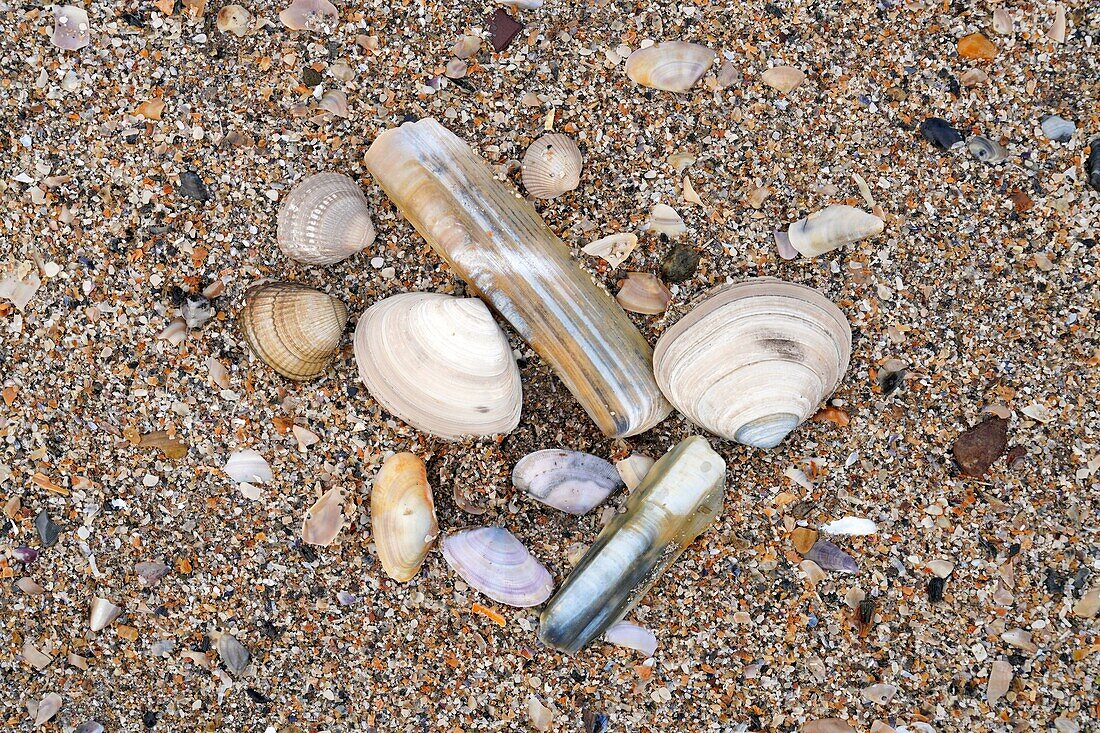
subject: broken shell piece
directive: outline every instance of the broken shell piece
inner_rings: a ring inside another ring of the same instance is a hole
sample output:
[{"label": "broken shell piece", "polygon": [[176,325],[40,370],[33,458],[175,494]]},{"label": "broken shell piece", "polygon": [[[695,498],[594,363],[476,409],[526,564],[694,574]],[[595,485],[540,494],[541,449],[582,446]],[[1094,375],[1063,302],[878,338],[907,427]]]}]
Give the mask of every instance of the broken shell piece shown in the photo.
[{"label": "broken shell piece", "polygon": [[1050,28],[1048,30],[1045,36],[1056,43],[1063,43],[1065,39],[1066,27],[1066,22],[1065,7],[1063,3],[1057,3],[1055,10],[1055,17]]},{"label": "broken shell piece", "polygon": [[252,449],[245,449],[236,452],[230,457],[223,469],[236,483],[269,483],[273,481],[272,471],[268,463],[259,452]]},{"label": "broken shell piece", "polygon": [[641,652],[646,657],[652,657],[656,651],[657,641],[655,634],[651,630],[627,621],[619,621],[608,628],[604,635],[604,639],[609,643]]},{"label": "broken shell piece", "polygon": [[628,457],[617,462],[615,466],[622,480],[629,491],[633,491],[644,479],[654,464],[656,460],[641,454],[633,454]]},{"label": "broken shell piece", "polygon": [[215,647],[221,660],[229,671],[238,675],[246,669],[250,660],[250,654],[241,642],[232,634],[222,633],[216,638]]},{"label": "broken shell piece", "polygon": [[467,59],[475,55],[480,48],[482,41],[480,37],[468,34],[460,37],[451,49],[451,53],[459,59]]},{"label": "broken shell piece", "polygon": [[683,415],[712,433],[748,445],[765,448],[776,447],[790,431],[814,414],[820,402],[837,387],[849,363],[852,333],[843,313],[815,289],[771,278],[757,278],[715,289],[696,307],[661,336],[654,351],[654,372],[659,386]]},{"label": "broken shell piece", "polygon": [[188,327],[184,318],[174,318],[157,334],[157,339],[166,341],[174,346],[179,345],[186,338],[188,331]]},{"label": "broken shell piece", "polygon": [[997,8],[993,10],[992,19],[992,27],[995,32],[1002,35],[1008,35],[1013,33],[1013,20],[1009,11],[1003,8]]},{"label": "broken shell piece", "polygon": [[239,5],[231,4],[220,9],[217,16],[216,24],[219,31],[233,34],[242,38],[248,32],[252,18],[251,12]]},{"label": "broken shell piece", "polygon": [[536,198],[549,200],[576,188],[579,184],[583,163],[580,151],[571,137],[558,133],[550,133],[542,136],[529,146],[522,160],[522,180],[527,191]]},{"label": "broken shell piece", "polygon": [[74,6],[61,6],[54,9],[54,28],[52,36],[52,41],[55,46],[64,50],[77,50],[86,46],[90,43],[90,23],[88,14],[84,9]]},{"label": "broken shell piece", "polygon": [[884,221],[878,217],[851,206],[833,204],[792,224],[787,233],[791,246],[805,257],[813,257],[881,233],[884,228]]},{"label": "broken shell piece", "polygon": [[696,162],[696,157],[688,152],[681,151],[671,154],[668,158],[668,162],[678,174],[681,173]]},{"label": "broken shell piece", "polygon": [[91,605],[89,621],[91,631],[96,632],[100,631],[108,626],[116,620],[121,614],[123,609],[104,598],[100,597],[94,597]]},{"label": "broken shell piece", "polygon": [[529,719],[532,726],[536,731],[543,733],[550,730],[553,722],[553,709],[543,704],[535,694],[529,694],[527,702]]},{"label": "broken shell piece", "polygon": [[773,88],[783,93],[789,93],[799,86],[805,81],[806,77],[805,73],[793,66],[777,66],[767,69],[761,76],[761,81]]},{"label": "broken shell piece", "polygon": [[570,514],[583,515],[604,501],[609,495],[624,486],[614,466],[602,459],[583,452],[549,449],[530,453],[517,462],[512,474],[513,485],[535,500]]},{"label": "broken shell piece", "polygon": [[371,497],[371,526],[380,561],[387,575],[400,582],[407,582],[417,574],[432,543],[439,533],[431,488],[428,483],[425,463],[413,453],[403,452],[389,457],[378,471]]},{"label": "broken shell piece", "polygon": [[1041,118],[1041,129],[1045,137],[1057,142],[1068,142],[1072,137],[1076,129],[1075,123],[1057,115],[1043,115]]},{"label": "broken shell piece", "polygon": [[685,234],[688,230],[679,214],[670,206],[663,204],[657,204],[652,207],[647,223],[642,228],[673,237],[678,237]]},{"label": "broken shell piece", "polygon": [[279,17],[284,26],[292,30],[307,30],[317,32],[331,33],[336,28],[339,18],[339,13],[336,7],[327,0],[294,0],[291,5],[279,13]]},{"label": "broken shell piece", "polygon": [[953,571],[955,566],[952,561],[936,559],[926,563],[926,567],[937,577],[945,579],[950,576]]},{"label": "broken shell piece", "polygon": [[[283,202],[278,214],[276,235],[279,247],[290,259],[310,265],[330,265],[341,261],[366,248],[375,240],[376,234],[370,215],[370,207],[358,184],[348,176],[335,173],[320,173],[310,176],[297,183]],[[343,116],[347,116],[345,96]]]},{"label": "broken shell piece", "polygon": [[651,274],[638,272],[628,272],[625,279],[620,282],[620,289],[616,296],[616,300],[625,310],[637,313],[654,315],[663,313],[667,308],[672,296],[667,287],[657,278]]},{"label": "broken shell piece", "polygon": [[973,135],[968,138],[966,144],[968,149],[974,157],[983,162],[991,164],[1003,161],[1008,158],[1008,152],[1005,147],[1000,144],[981,135]]},{"label": "broken shell piece", "polygon": [[773,235],[778,253],[783,260],[792,260],[798,257],[799,253],[791,244],[787,232],[779,230],[774,230]]},{"label": "broken shell piece", "polygon": [[360,376],[371,395],[389,411],[417,429],[448,439],[508,433],[519,423],[522,400],[520,374],[507,338],[481,300],[433,293],[403,293],[375,303],[361,316],[354,336],[354,350]]},{"label": "broken shell piece", "polygon": [[34,718],[34,723],[35,727],[41,727],[56,715],[62,706],[63,700],[61,696],[55,692],[50,692],[43,697],[38,703]]},{"label": "broken shell piece", "polygon": [[322,496],[307,512],[304,518],[301,533],[302,540],[310,545],[326,546],[332,543],[338,535],[345,522],[343,511],[344,497],[343,489],[335,487],[325,492]]},{"label": "broken shell piece", "polygon": [[349,109],[346,93],[340,90],[331,90],[324,93],[321,99],[318,103],[318,108],[338,117],[345,119],[349,117]]},{"label": "broken shell piece", "polygon": [[318,290],[294,283],[277,283],[256,285],[245,294],[245,304],[238,317],[238,325],[251,350],[277,372],[290,379],[298,381],[309,380],[324,373],[339,344],[348,318],[347,308],[342,301]]},{"label": "broken shell piece", "polygon": [[616,268],[629,257],[638,244],[638,239],[636,235],[629,233],[621,233],[607,236],[593,242],[581,249],[586,254],[599,257],[606,261],[612,268]]},{"label": "broken shell piece", "polygon": [[716,55],[714,51],[702,45],[679,41],[668,41],[634,51],[628,58],[626,64],[626,74],[632,81],[645,87],[674,92],[687,92],[707,71],[715,61]]},{"label": "broken shell piece", "polygon": [[826,540],[818,540],[805,555],[806,559],[811,560],[827,571],[849,574],[858,574],[859,570],[858,564],[846,553],[836,545]]},{"label": "broken shell piece", "polygon": [[199,329],[213,316],[214,312],[209,300],[200,294],[189,294],[185,296],[183,304],[181,307],[181,314],[185,323],[189,329]]},{"label": "broken shell piece", "polygon": [[827,534],[840,535],[861,536],[875,534],[878,530],[877,525],[872,521],[868,519],[852,516],[848,516],[828,523],[821,527],[821,531]]},{"label": "broken shell piece", "polygon": [[1002,641],[1012,646],[1025,651],[1031,654],[1036,654],[1038,647],[1032,640],[1032,635],[1029,631],[1019,628],[1015,628],[1007,630],[1001,634]]},{"label": "broken shell piece", "polygon": [[466,76],[468,70],[468,66],[466,60],[456,58],[449,60],[446,66],[444,74],[449,78],[454,79],[460,79]]},{"label": "broken shell piece", "polygon": [[992,663],[986,690],[986,700],[992,706],[1009,691],[1014,674],[1012,664],[1000,658]]},{"label": "broken shell piece", "polygon": [[529,607],[539,605],[547,599],[553,591],[553,580],[549,573],[508,530],[498,527],[485,527],[458,531],[445,536],[442,543],[443,556],[448,565],[472,587],[496,601],[513,607]]},{"label": "broken shell piece", "polygon": [[897,693],[897,687],[889,684],[875,684],[867,687],[862,690],[862,694],[865,700],[881,705],[887,704]]},{"label": "broken shell piece", "polygon": [[686,202],[695,204],[700,206],[704,205],[691,183],[690,179],[685,175],[682,180],[683,190],[683,197]]}]

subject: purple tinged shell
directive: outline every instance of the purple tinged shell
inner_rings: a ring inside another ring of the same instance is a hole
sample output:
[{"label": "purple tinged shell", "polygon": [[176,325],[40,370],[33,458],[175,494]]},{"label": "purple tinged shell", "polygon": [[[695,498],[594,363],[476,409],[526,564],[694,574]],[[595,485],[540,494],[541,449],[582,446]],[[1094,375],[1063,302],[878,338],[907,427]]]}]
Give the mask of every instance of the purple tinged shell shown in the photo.
[{"label": "purple tinged shell", "polygon": [[25,564],[30,564],[35,562],[39,555],[38,550],[24,546],[19,546],[12,550],[12,557],[18,562]]},{"label": "purple tinged shell", "polygon": [[836,545],[826,540],[818,540],[805,555],[806,559],[811,560],[824,569],[833,572],[852,574],[859,574],[859,567],[855,560]]},{"label": "purple tinged shell", "polygon": [[52,41],[55,46],[64,50],[78,50],[90,44],[90,23],[88,14],[84,9],[74,6],[61,6],[54,8],[54,28],[52,36]]},{"label": "purple tinged shell", "polygon": [[513,485],[535,500],[562,511],[575,515],[583,515],[601,503],[613,492],[622,488],[624,484],[615,466],[603,459],[583,452],[550,449],[537,451],[524,456],[515,466],[512,476]]},{"label": "purple tinged shell", "polygon": [[136,573],[143,582],[148,585],[152,585],[164,577],[170,570],[169,566],[163,563],[151,561],[137,563],[134,569]]},{"label": "purple tinged shell", "polygon": [[443,556],[448,565],[471,586],[495,601],[514,607],[531,607],[543,603],[553,591],[554,583],[550,574],[509,531],[499,527],[483,527],[458,531],[447,535],[442,542]]}]

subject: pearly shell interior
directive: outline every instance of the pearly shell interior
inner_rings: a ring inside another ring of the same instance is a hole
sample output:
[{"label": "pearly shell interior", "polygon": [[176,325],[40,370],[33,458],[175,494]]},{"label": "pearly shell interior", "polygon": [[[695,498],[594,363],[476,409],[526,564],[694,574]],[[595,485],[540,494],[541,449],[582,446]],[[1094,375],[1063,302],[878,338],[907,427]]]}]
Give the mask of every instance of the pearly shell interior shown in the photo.
[{"label": "pearly shell interior", "polygon": [[371,496],[371,525],[378,554],[384,570],[388,576],[400,582],[406,582],[412,579],[420,569],[429,549],[439,532],[431,489],[427,480],[425,464],[414,454],[403,452],[387,458],[377,474]]}]

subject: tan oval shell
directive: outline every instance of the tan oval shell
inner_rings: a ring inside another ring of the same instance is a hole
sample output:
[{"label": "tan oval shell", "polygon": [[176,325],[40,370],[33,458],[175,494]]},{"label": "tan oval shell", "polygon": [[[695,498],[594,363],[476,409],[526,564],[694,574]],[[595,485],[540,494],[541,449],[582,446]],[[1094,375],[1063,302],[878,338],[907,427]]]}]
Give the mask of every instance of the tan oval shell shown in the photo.
[{"label": "tan oval shell", "polygon": [[834,204],[792,224],[786,232],[790,245],[805,257],[813,257],[878,234],[884,230],[884,223],[882,219],[855,207]]},{"label": "tan oval shell", "polygon": [[431,293],[402,293],[375,303],[360,317],[353,342],[360,375],[370,394],[390,412],[417,429],[448,439],[511,432],[519,422],[522,399],[520,375],[507,338],[481,300]]},{"label": "tan oval shell", "polygon": [[767,85],[783,93],[789,93],[799,86],[806,80],[806,74],[796,67],[788,66],[776,66],[768,69],[762,74],[761,79]]},{"label": "tan oval shell", "polygon": [[[311,175],[294,186],[280,207],[277,220],[277,240],[280,248],[288,257],[302,263],[314,265],[330,265],[339,262],[369,246],[375,239],[376,234],[370,215],[370,207],[358,184],[346,175],[328,172]],[[320,107],[339,115],[341,100],[343,112],[346,117],[346,98],[342,92],[328,92]]]},{"label": "tan oval shell", "polygon": [[242,38],[248,32],[252,18],[251,13],[241,5],[231,4],[221,8],[217,15],[216,24],[219,31],[233,34]]},{"label": "tan oval shell", "polygon": [[716,55],[714,51],[702,45],[680,41],[668,41],[634,51],[626,61],[626,75],[634,82],[646,87],[673,92],[687,92],[707,71],[715,61]]},{"label": "tan oval shell", "polygon": [[656,315],[664,312],[667,308],[672,296],[668,288],[657,278],[651,274],[638,272],[628,272],[616,297],[617,302],[627,311],[643,314]]},{"label": "tan oval shell", "polygon": [[580,150],[571,137],[558,133],[550,133],[539,138],[529,146],[522,160],[522,178],[525,188],[531,195],[541,199],[551,199],[576,188],[579,184],[583,163]]},{"label": "tan oval shell", "polygon": [[340,300],[315,289],[295,283],[275,282],[253,286],[245,296],[245,304],[238,317],[238,325],[247,343],[255,354],[283,376],[296,381],[309,380],[321,374],[327,366],[340,342],[348,317],[347,307]]},{"label": "tan oval shell", "polygon": [[654,369],[657,382],[670,402],[689,419],[716,435],[756,447],[773,448],[796,426],[811,416],[840,382],[850,359],[851,332],[845,315],[817,290],[771,278],[757,278],[715,289],[687,315],[662,335],[655,348]]},{"label": "tan oval shell", "polygon": [[319,500],[309,509],[303,520],[301,535],[303,541],[309,544],[321,546],[326,546],[332,543],[338,535],[345,522],[343,510],[345,492],[342,488],[334,487],[323,494]]},{"label": "tan oval shell", "polygon": [[432,543],[439,533],[431,488],[428,483],[425,465],[422,460],[412,453],[402,452],[388,458],[377,473],[371,497],[371,514],[372,530],[379,558],[387,575],[400,582],[407,582],[416,575]]}]

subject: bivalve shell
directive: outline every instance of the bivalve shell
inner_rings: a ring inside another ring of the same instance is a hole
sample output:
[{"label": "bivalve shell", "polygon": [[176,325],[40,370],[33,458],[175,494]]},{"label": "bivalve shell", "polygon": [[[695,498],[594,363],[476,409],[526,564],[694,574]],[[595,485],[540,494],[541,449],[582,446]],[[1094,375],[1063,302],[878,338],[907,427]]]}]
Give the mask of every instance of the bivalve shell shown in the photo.
[{"label": "bivalve shell", "polygon": [[432,543],[439,533],[431,489],[428,483],[425,464],[414,454],[403,452],[387,458],[377,474],[371,496],[371,515],[372,531],[380,560],[387,575],[400,582],[407,582],[417,574]]},{"label": "bivalve shell", "polygon": [[311,506],[303,520],[301,534],[302,540],[308,544],[320,546],[326,546],[332,543],[338,535],[345,522],[343,508],[345,493],[342,488],[335,487],[325,492],[318,501]]},{"label": "bivalve shell", "polygon": [[519,422],[522,399],[520,375],[507,338],[482,301],[431,293],[404,293],[377,302],[360,317],[354,340],[355,355],[361,377],[373,397],[392,413],[415,428],[448,439],[510,432]]},{"label": "bivalve shell", "polygon": [[1003,161],[1008,158],[1008,151],[1004,146],[997,142],[980,135],[973,135],[968,138],[966,144],[968,149],[974,157],[983,162],[991,164]]},{"label": "bivalve shell", "polygon": [[637,272],[627,272],[615,299],[623,309],[635,313],[654,315],[664,313],[673,296],[668,288],[655,276],[647,273]]},{"label": "bivalve shell", "polygon": [[855,207],[834,204],[792,224],[787,231],[787,237],[791,246],[805,257],[813,257],[881,233],[885,227],[882,219]]},{"label": "bivalve shell", "polygon": [[238,325],[246,341],[257,356],[282,375],[295,381],[305,381],[320,375],[328,365],[339,343],[348,318],[348,311],[343,302],[318,290],[294,283],[276,282],[253,286],[245,296],[245,304],[238,318]]},{"label": "bivalve shell", "polygon": [[653,45],[633,52],[628,58],[626,64],[626,75],[636,83],[646,87],[673,92],[687,92],[709,69],[717,58],[714,51],[702,45],[679,41],[670,41]]},{"label": "bivalve shell", "polygon": [[618,233],[603,237],[585,246],[582,250],[585,254],[600,257],[612,268],[617,268],[628,258],[638,244],[638,237],[631,233]]},{"label": "bivalve shell", "polygon": [[105,598],[99,597],[95,597],[92,601],[89,619],[90,631],[97,632],[102,630],[114,622],[122,613],[123,608],[114,604]]},{"label": "bivalve shell", "polygon": [[794,66],[777,66],[767,69],[761,76],[761,81],[774,89],[785,94],[791,92],[805,81],[806,77],[804,72]]},{"label": "bivalve shell", "polygon": [[238,37],[242,37],[248,33],[252,19],[252,15],[246,8],[236,4],[230,4],[221,8],[216,17],[216,26],[222,33],[232,33]]},{"label": "bivalve shell", "polygon": [[778,445],[789,432],[815,412],[820,402],[836,388],[849,363],[852,333],[843,313],[815,289],[770,278],[758,278],[718,288],[662,336],[655,347],[654,368],[657,381],[667,398],[690,420],[719,436],[756,447],[769,448]]},{"label": "bivalve shell", "polygon": [[688,230],[683,220],[675,209],[665,204],[657,204],[652,207],[648,220],[643,227],[647,231],[652,231],[672,237],[678,237],[684,235]]},{"label": "bivalve shell", "polygon": [[654,656],[657,645],[657,640],[653,631],[628,621],[619,621],[608,628],[604,634],[604,639],[611,644],[632,649],[641,652],[646,658]]},{"label": "bivalve shell", "polygon": [[579,184],[583,163],[580,150],[571,137],[558,133],[550,133],[539,138],[529,146],[523,158],[521,167],[523,184],[529,193],[539,199],[551,199],[576,188]]},{"label": "bivalve shell", "polygon": [[64,50],[77,50],[86,46],[90,43],[90,21],[87,12],[82,8],[75,6],[67,5],[54,8],[54,27],[52,37],[52,41],[55,46]]},{"label": "bivalve shell", "polygon": [[[295,185],[281,206],[277,220],[277,239],[279,247],[288,257],[302,263],[314,265],[330,265],[339,262],[369,246],[375,240],[376,234],[370,215],[369,205],[359,186],[350,177],[335,173],[318,173],[304,179]],[[321,106],[327,108],[323,99]],[[346,113],[346,96],[344,106]]]},{"label": "bivalve shell", "polygon": [[539,605],[547,599],[553,591],[553,580],[549,573],[508,530],[497,527],[484,527],[458,531],[445,536],[442,543],[443,556],[449,566],[471,586],[495,601],[515,607],[529,607]]},{"label": "bivalve shell", "polygon": [[583,452],[549,449],[534,452],[523,457],[514,468],[512,476],[513,485],[535,500],[570,514],[583,515],[602,502],[613,492],[623,487],[624,483],[613,465],[603,459]]}]

